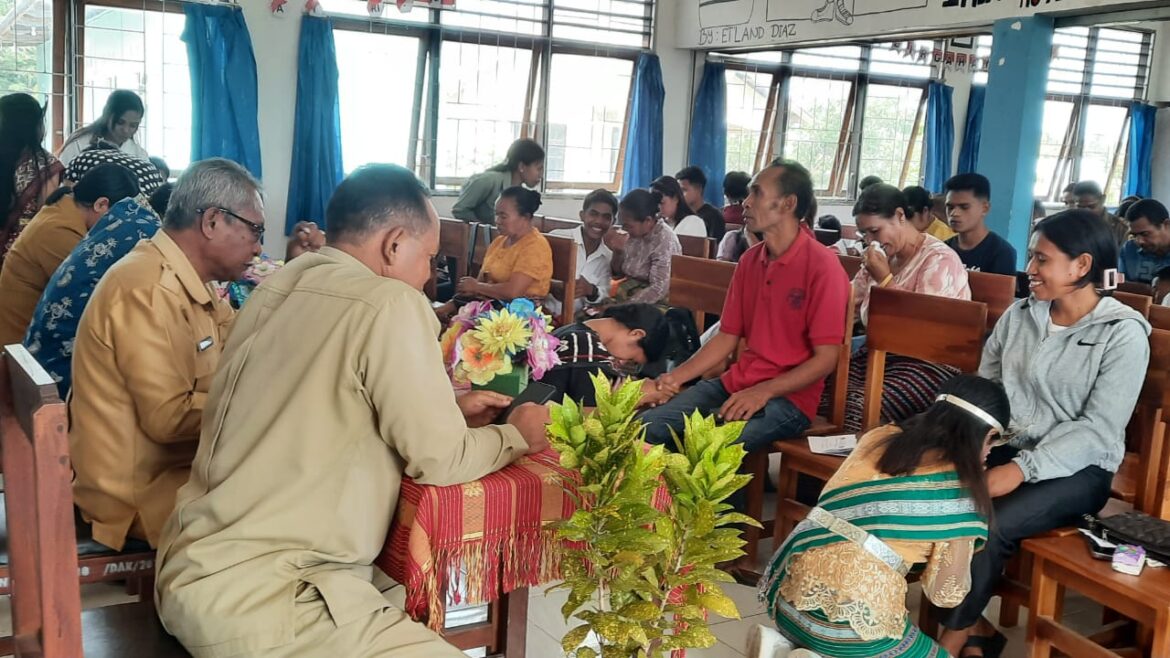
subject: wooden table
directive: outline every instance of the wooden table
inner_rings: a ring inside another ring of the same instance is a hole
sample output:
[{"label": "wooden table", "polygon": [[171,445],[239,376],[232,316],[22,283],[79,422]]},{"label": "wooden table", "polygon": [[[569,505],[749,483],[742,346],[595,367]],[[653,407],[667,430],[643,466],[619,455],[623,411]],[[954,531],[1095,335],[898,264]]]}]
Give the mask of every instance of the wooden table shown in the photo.
[{"label": "wooden table", "polygon": [[1120,655],[1073,631],[1061,623],[1059,609],[1065,588],[1072,589],[1138,623],[1145,631],[1137,634],[1151,641],[1150,658],[1170,658],[1170,568],[1155,569],[1147,567],[1140,576],[1131,576],[1114,571],[1108,562],[1092,559],[1079,533],[1065,537],[1030,539],[1023,542],[1023,549],[1031,553],[1034,558],[1030,607],[1027,635],[1031,658],[1049,658],[1055,649],[1077,658],[1113,658]]}]

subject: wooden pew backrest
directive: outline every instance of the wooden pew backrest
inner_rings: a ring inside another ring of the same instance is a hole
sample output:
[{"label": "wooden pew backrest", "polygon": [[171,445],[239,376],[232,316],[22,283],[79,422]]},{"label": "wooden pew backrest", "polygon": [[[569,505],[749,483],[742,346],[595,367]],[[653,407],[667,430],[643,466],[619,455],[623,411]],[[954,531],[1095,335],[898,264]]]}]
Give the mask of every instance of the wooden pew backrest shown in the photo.
[{"label": "wooden pew backrest", "polygon": [[952,299],[885,288],[870,288],[870,300],[867,327],[867,345],[869,352],[866,379],[862,429],[870,429],[879,422],[886,353],[890,353],[954,367],[965,373],[975,373],[979,366],[987,321],[987,305],[981,302]]},{"label": "wooden pew backrest", "polygon": [[734,263],[683,255],[672,256],[670,286],[668,294],[668,305],[690,310],[694,313],[696,325],[701,334],[705,327],[704,313],[721,314],[735,269]]},{"label": "wooden pew backrest", "polygon": [[969,272],[968,277],[972,300],[985,303],[987,307],[987,327],[988,333],[994,327],[995,323],[1015,301],[1016,278],[1012,276],[981,272]]},{"label": "wooden pew backrest", "polygon": [[549,243],[552,253],[553,268],[552,279],[563,283],[563,294],[560,300],[562,307],[561,317],[556,319],[562,325],[572,324],[575,309],[578,247],[574,239],[544,234]]},{"label": "wooden pew backrest", "polygon": [[1144,317],[1149,318],[1153,301],[1152,296],[1133,293],[1129,293],[1118,290],[1113,292],[1113,295],[1116,300],[1134,309]]},{"label": "wooden pew backrest", "polygon": [[9,560],[13,598],[12,620],[15,645],[45,658],[82,657],[77,547],[75,537],[71,484],[72,474],[66,430],[66,412],[52,379],[22,345],[7,345],[0,356],[0,434],[5,476],[5,501],[9,538]]},{"label": "wooden pew backrest", "polygon": [[862,257],[845,255],[839,255],[838,258],[848,277],[851,281],[855,277],[862,267]]},{"label": "wooden pew backrest", "polygon": [[676,237],[678,237],[682,250],[682,255],[709,259],[714,257],[714,240],[706,237],[681,235]]},{"label": "wooden pew backrest", "polygon": [[1149,321],[1154,328],[1161,329],[1170,329],[1170,307],[1159,305],[1152,305],[1149,314]]}]

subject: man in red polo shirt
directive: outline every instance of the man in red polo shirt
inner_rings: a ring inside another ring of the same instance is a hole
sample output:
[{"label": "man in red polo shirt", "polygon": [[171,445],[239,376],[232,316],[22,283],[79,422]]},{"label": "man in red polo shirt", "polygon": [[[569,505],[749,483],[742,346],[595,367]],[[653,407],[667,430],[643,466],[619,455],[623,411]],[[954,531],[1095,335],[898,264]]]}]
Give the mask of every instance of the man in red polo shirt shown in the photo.
[{"label": "man in red polo shirt", "polygon": [[[657,381],[659,394],[676,396],[641,416],[647,427],[647,441],[656,445],[671,441],[671,429],[681,434],[684,428],[684,415],[717,413],[723,421],[747,421],[740,440],[748,451],[762,449],[775,440],[799,436],[814,417],[826,376],[835,369],[843,340],[849,282],[834,253],[824,248],[799,226],[814,197],[809,171],[794,161],[778,160],[753,177],[743,209],[748,230],[764,233],[764,241],[745,252],[738,264],[724,305],[719,333],[686,362]],[[746,350],[720,379],[707,380],[679,393],[680,386],[731,357],[741,338],[746,340]]]}]

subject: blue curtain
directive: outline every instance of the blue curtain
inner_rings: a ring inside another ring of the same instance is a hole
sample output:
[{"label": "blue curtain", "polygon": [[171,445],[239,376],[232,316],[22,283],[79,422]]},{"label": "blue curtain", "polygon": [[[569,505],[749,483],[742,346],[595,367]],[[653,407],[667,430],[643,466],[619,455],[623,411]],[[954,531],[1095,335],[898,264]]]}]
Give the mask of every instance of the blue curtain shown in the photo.
[{"label": "blue curtain", "polygon": [[966,118],[963,141],[958,162],[958,173],[977,173],[978,156],[983,119],[983,111],[986,92],[986,85],[971,86]]},{"label": "blue curtain", "polygon": [[329,19],[305,15],[302,19],[300,32],[294,141],[285,230],[289,235],[297,221],[314,221],[325,231],[325,209],[332,194],[344,177],[339,106],[338,73],[332,23]]},{"label": "blue curtain", "polygon": [[645,188],[656,178],[662,174],[663,164],[663,123],[664,89],[659,56],[649,53],[644,53],[639,56],[635,67],[634,88],[621,186],[622,194],[638,188]]},{"label": "blue curtain", "polygon": [[1155,126],[1157,107],[1139,102],[1134,102],[1131,106],[1128,156],[1123,196],[1137,195],[1145,198],[1151,195],[1151,171],[1153,156]]},{"label": "blue curtain", "polygon": [[727,130],[726,125],[726,89],[725,66],[721,63],[707,61],[695,100],[689,144],[689,164],[699,166],[707,176],[708,181],[704,196],[707,202],[717,207],[723,207],[722,185],[726,167]]},{"label": "blue curtain", "polygon": [[192,91],[192,161],[221,156],[236,161],[258,178],[262,176],[257,113],[258,96],[256,67],[250,35],[241,10],[234,6],[216,6],[194,3],[184,3],[186,23],[182,38],[187,45]]},{"label": "blue curtain", "polygon": [[924,187],[934,193],[941,192],[946,181],[951,177],[952,157],[954,145],[953,88],[939,82],[929,83],[926,114],[926,127],[924,144],[925,156],[925,168]]}]

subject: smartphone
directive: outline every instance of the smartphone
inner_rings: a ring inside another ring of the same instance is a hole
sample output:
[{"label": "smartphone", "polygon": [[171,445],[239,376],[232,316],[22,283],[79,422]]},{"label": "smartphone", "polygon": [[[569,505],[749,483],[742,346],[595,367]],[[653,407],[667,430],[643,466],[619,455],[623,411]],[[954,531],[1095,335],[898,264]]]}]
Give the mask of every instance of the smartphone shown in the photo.
[{"label": "smartphone", "polygon": [[549,401],[557,392],[557,388],[541,382],[532,381],[520,395],[515,397],[510,405],[496,420],[503,424],[517,408],[522,405],[528,403],[543,404]]}]

